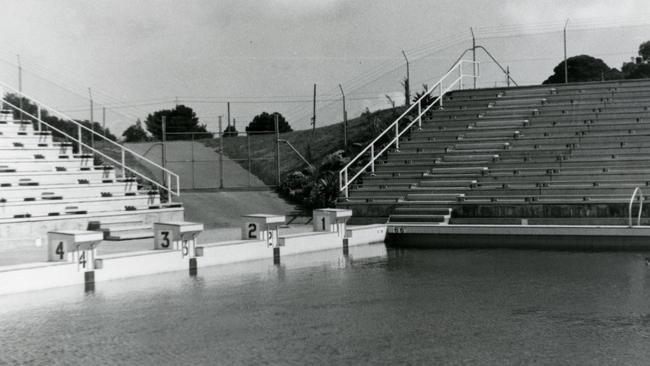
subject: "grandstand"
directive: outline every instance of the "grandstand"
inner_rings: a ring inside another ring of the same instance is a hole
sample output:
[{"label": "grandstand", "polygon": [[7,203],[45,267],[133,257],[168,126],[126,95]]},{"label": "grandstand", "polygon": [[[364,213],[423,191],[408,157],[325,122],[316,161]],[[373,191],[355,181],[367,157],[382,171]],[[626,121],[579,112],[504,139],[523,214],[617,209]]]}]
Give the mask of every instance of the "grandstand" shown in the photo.
[{"label": "grandstand", "polygon": [[[412,123],[397,140],[387,146],[387,153],[371,156],[366,150],[359,161],[368,161],[358,178],[346,178],[354,172],[352,164],[342,171],[340,206],[353,209],[355,223],[385,222],[404,223],[508,224],[628,224],[628,203],[636,187],[641,187],[641,191],[650,185],[650,80],[612,81],[517,87],[462,90],[449,90],[416,124]],[[409,120],[417,119],[417,113],[412,113]]]},{"label": "grandstand", "polygon": [[[48,231],[65,230],[103,230],[107,240],[122,240],[152,236],[151,224],[162,219],[183,220],[183,209],[181,205],[161,198],[161,189],[165,192],[165,197],[172,197],[175,190],[170,188],[173,180],[172,172],[168,172],[169,184],[161,184],[125,164],[138,155],[111,141],[121,157],[113,157],[96,149],[84,140],[94,133],[93,139],[100,140],[105,138],[68,118],[69,123],[74,124],[80,133],[75,138],[51,126],[41,119],[41,108],[45,111],[46,106],[32,99],[39,107],[39,116],[33,115],[4,100],[4,109],[0,113],[0,249],[45,243]],[[48,107],[50,113],[57,113]]]}]

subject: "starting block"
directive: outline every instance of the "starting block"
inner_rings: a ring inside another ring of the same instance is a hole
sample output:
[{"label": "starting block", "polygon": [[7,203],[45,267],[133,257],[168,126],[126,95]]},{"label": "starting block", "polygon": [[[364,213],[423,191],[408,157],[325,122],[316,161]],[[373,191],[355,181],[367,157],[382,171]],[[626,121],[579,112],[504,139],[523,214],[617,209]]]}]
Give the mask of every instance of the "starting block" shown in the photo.
[{"label": "starting block", "polygon": [[352,215],[352,210],[344,209],[324,208],[326,209],[317,209],[313,211],[313,227],[314,231],[337,232],[339,237],[343,238],[346,233],[346,224]]},{"label": "starting block", "polygon": [[190,256],[190,258],[201,257],[203,254],[203,247],[196,247],[196,238],[204,229],[203,223],[183,222],[172,222],[160,223],[154,223],[154,249],[159,250],[177,250],[181,252],[182,257]]},{"label": "starting block", "polygon": [[48,261],[65,261],[77,264],[77,270],[87,272],[102,268],[103,263],[101,259],[95,259],[97,247],[103,239],[103,233],[96,231],[88,231],[71,231],[48,232]]},{"label": "starting block", "polygon": [[285,223],[285,216],[281,215],[259,214],[243,215],[244,220],[242,228],[242,240],[254,240],[265,241],[268,246],[279,247],[280,245],[278,238],[279,238],[279,226],[284,225]]}]

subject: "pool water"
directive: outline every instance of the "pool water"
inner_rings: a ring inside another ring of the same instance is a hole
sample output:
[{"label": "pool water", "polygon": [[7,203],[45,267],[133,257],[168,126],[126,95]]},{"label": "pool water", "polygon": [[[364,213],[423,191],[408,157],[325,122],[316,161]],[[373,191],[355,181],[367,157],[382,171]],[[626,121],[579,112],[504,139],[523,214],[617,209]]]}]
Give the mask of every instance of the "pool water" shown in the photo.
[{"label": "pool water", "polygon": [[352,248],[348,257],[336,250],[282,258],[282,265],[276,266],[269,260],[200,269],[196,278],[182,272],[98,283],[93,293],[84,293],[80,286],[0,297],[0,365],[458,365],[650,365],[650,268],[645,263],[645,253],[587,253],[499,250],[386,250],[382,244]]}]

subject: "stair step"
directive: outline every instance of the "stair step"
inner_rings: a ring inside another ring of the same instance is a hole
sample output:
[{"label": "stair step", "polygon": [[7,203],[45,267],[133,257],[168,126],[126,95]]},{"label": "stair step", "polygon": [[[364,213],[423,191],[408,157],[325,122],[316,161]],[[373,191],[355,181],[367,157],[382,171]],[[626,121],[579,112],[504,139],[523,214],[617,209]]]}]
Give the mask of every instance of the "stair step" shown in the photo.
[{"label": "stair step", "polygon": [[417,222],[438,223],[448,223],[449,216],[445,215],[407,215],[398,214],[389,216],[389,222]]},{"label": "stair step", "polygon": [[137,239],[153,238],[153,229],[149,226],[126,226],[124,227],[114,228],[107,230],[101,229],[104,231],[105,235],[104,239],[108,241],[117,241]]}]

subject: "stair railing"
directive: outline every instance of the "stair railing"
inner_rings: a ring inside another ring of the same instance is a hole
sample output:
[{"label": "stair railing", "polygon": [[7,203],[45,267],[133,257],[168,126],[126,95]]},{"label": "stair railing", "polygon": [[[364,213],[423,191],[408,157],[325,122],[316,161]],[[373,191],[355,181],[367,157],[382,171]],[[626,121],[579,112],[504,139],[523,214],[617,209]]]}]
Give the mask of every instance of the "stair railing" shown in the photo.
[{"label": "stair railing", "polygon": [[[339,191],[343,192],[346,199],[349,197],[349,187],[355,180],[369,168],[373,175],[375,171],[375,161],[385,152],[394,145],[396,151],[399,151],[399,140],[401,136],[417,123],[419,128],[421,128],[422,118],[429,110],[439,103],[440,107],[443,108],[443,96],[457,86],[462,90],[464,78],[475,78],[480,77],[478,73],[474,74],[474,68],[479,69],[479,63],[467,60],[459,60],[454,65],[442,78],[432,86],[416,101],[392,123],[350,161],[339,173]],[[351,167],[368,152],[370,153],[370,160],[351,177],[349,178]],[[417,117],[412,119],[408,125],[400,130],[400,122],[405,121],[411,112],[417,111]],[[394,137],[382,148],[379,142],[383,137],[394,131]],[[433,92],[437,92],[438,96],[431,102],[427,105],[422,105]],[[470,71],[465,71],[464,65],[470,65]]]},{"label": "stair railing", "polygon": [[[180,183],[178,175],[132,150],[116,142],[111,140],[62,113],[0,81],[0,85],[10,90],[14,93],[29,100],[37,106],[37,116],[34,115],[9,102],[3,94],[2,98],[2,102],[7,105],[36,121],[39,132],[43,124],[51,130],[56,132],[66,138],[77,143],[79,148],[79,153],[83,153],[84,148],[99,156],[115,165],[119,166],[122,171],[122,178],[126,177],[127,171],[140,178],[167,192],[169,202],[173,196],[179,197],[180,193]],[[96,137],[119,149],[120,155],[119,161],[90,145],[83,142],[82,135],[84,131],[91,134]],[[42,110],[47,110],[48,112],[74,124],[77,128],[77,137],[74,137],[44,121],[42,118]],[[145,168],[149,169],[154,168],[160,175],[154,173],[154,176],[163,176],[163,182],[161,183],[134,169],[126,165],[127,154],[142,163],[146,163]]]},{"label": "stair railing", "polygon": [[643,208],[644,197],[640,187],[637,186],[633,192],[629,202],[628,213],[628,219],[629,217],[628,225],[630,228],[633,227],[632,216],[632,210],[635,197],[636,199],[637,193],[639,196],[639,207],[637,221],[637,226],[640,226],[641,222],[642,206]]}]

